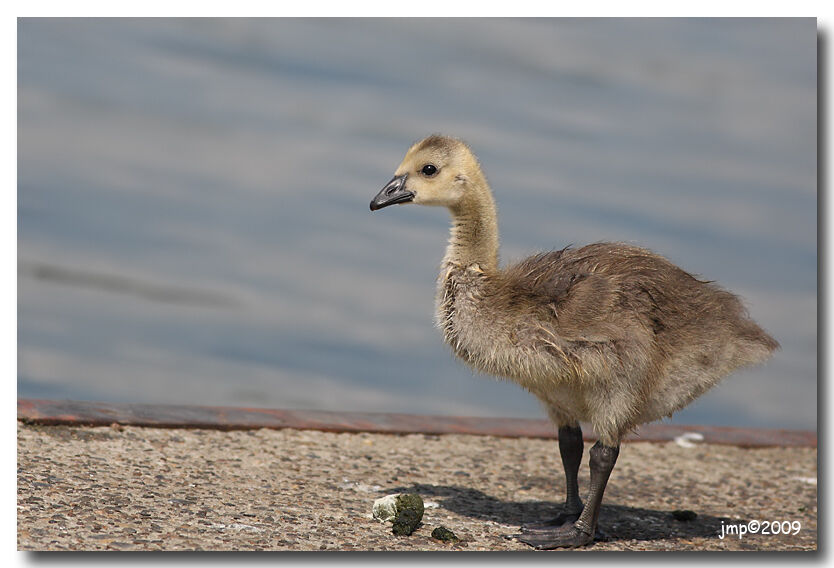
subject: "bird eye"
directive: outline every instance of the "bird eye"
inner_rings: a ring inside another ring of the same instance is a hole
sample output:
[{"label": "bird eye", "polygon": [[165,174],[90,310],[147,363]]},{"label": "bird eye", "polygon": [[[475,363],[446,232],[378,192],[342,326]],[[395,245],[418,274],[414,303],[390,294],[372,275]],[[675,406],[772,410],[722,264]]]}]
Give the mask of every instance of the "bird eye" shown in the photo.
[{"label": "bird eye", "polygon": [[434,176],[437,172],[437,167],[431,164],[427,164],[422,167],[421,172],[424,175],[428,177]]}]

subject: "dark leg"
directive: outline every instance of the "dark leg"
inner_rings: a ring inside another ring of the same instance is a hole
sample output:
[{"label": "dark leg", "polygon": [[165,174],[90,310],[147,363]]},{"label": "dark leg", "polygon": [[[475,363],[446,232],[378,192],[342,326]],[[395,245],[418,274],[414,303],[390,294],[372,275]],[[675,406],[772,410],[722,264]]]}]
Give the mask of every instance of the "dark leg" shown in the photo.
[{"label": "dark leg", "polygon": [[534,532],[543,530],[547,531],[567,523],[573,523],[578,519],[583,508],[582,502],[579,496],[578,483],[578,473],[584,448],[581,428],[578,424],[574,426],[564,426],[559,428],[558,433],[559,448],[566,479],[566,499],[562,512],[556,517],[542,523],[527,524],[522,527],[522,532]]},{"label": "dark leg", "polygon": [[589,462],[591,475],[591,484],[587,501],[578,520],[574,523],[551,529],[547,531],[525,532],[517,537],[520,541],[540,549],[549,549],[561,547],[575,547],[587,544],[593,541],[604,491],[610,474],[614,467],[619,453],[619,445],[614,447],[604,446],[598,441],[589,452],[590,458]]}]

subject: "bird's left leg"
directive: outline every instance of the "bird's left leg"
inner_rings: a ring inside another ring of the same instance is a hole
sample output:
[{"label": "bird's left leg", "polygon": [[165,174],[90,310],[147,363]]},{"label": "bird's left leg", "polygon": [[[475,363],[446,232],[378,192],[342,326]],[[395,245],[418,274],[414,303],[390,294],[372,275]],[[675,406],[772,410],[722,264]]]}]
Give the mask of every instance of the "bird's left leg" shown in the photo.
[{"label": "bird's left leg", "polygon": [[564,469],[566,485],[566,498],[562,511],[557,517],[543,522],[523,525],[522,532],[536,532],[542,530],[546,531],[562,525],[575,522],[579,517],[583,509],[583,504],[579,496],[578,483],[578,471],[581,463],[584,445],[581,426],[577,423],[571,426],[561,426],[558,430],[558,440],[561,459]]}]

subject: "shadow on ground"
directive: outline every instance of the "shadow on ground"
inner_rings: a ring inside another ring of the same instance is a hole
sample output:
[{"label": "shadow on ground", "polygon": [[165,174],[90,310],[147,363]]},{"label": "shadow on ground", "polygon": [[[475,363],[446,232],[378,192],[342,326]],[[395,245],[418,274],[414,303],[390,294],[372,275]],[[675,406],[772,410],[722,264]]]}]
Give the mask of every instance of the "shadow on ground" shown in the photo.
[{"label": "shadow on ground", "polygon": [[[612,504],[603,504],[600,515],[599,528],[605,535],[602,540],[612,542],[626,540],[646,541],[671,539],[718,538],[723,523],[747,523],[743,520],[698,514],[695,519],[687,521],[676,520],[671,511],[663,511]],[[541,521],[554,517],[561,511],[562,504],[549,501],[503,501],[475,489],[457,486],[422,484],[391,488],[388,493],[400,493],[415,492],[426,498],[440,498],[442,507],[450,511],[473,518],[514,526]]]}]

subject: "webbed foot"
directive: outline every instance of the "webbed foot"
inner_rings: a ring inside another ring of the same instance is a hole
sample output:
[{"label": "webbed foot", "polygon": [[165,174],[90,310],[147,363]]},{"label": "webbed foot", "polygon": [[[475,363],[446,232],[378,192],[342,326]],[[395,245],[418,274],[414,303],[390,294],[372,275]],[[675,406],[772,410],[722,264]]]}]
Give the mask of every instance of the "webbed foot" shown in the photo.
[{"label": "webbed foot", "polygon": [[580,515],[581,509],[575,513],[567,513],[563,512],[551,519],[541,522],[522,525],[521,529],[522,533],[547,532],[561,527],[564,525],[571,525],[577,521]]},{"label": "webbed foot", "polygon": [[583,531],[578,528],[575,523],[570,524],[564,524],[558,527],[547,530],[538,530],[534,532],[525,532],[515,537],[519,541],[529,545],[539,550],[548,550],[558,548],[573,548],[586,545],[592,543],[594,539],[594,535]]}]

